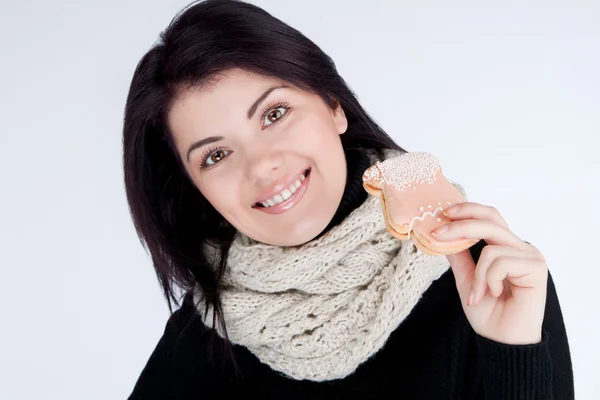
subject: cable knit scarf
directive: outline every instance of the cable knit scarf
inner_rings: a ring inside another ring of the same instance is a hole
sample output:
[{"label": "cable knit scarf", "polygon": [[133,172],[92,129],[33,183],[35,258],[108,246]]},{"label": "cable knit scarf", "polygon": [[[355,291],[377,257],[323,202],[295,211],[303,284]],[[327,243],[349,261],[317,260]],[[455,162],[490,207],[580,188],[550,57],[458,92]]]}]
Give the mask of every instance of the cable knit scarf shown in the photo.
[{"label": "cable knit scarf", "polygon": [[[223,278],[222,305],[229,338],[233,343],[245,346],[259,359],[273,369],[297,380],[324,381],[346,377],[383,346],[390,335],[409,314],[427,288],[450,267],[445,256],[430,256],[418,250],[411,240],[401,242],[388,233],[378,199],[370,195],[364,202],[339,224],[320,237],[303,245],[292,247],[279,247],[258,242],[238,233],[233,242],[228,255],[228,266]],[[199,289],[194,293],[201,316],[205,309]],[[203,322],[212,321],[212,308],[209,313],[202,316]],[[217,327],[217,334],[223,335]]]}]

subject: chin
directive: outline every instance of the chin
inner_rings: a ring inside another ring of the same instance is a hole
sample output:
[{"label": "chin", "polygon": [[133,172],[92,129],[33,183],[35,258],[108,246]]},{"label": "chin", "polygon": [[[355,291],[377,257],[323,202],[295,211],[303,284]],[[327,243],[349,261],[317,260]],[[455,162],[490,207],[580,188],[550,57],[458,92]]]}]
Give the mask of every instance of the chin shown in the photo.
[{"label": "chin", "polygon": [[287,247],[299,246],[309,242],[318,236],[322,231],[321,229],[316,233],[308,233],[300,235],[301,234],[287,235],[283,235],[278,238],[269,238],[261,242],[276,246]]},{"label": "chin", "polygon": [[[317,201],[308,193],[304,204],[300,203],[297,205],[302,207],[301,211],[295,215],[293,219],[276,220],[285,216],[286,213],[276,216],[265,224],[265,221],[252,221],[255,226],[254,235],[247,235],[257,241],[274,246],[290,247],[302,245],[318,237],[329,224],[333,218],[338,209],[344,193],[345,184],[340,184],[339,187],[333,188],[329,186],[328,194],[322,193],[326,190],[321,189],[322,194]],[[345,179],[340,179],[341,182],[345,182]],[[319,193],[319,187],[316,192]]]},{"label": "chin", "polygon": [[339,205],[339,200],[334,207],[327,207],[327,210],[322,209],[317,212],[310,212],[310,215],[295,217],[293,222],[289,220],[282,224],[283,221],[275,221],[278,217],[274,215],[274,220],[268,222],[255,220],[250,224],[245,224],[246,229],[239,226],[233,226],[240,232],[256,241],[270,245],[288,247],[302,245],[316,238],[329,224],[335,214]]},{"label": "chin", "polygon": [[261,242],[273,245],[289,247],[302,245],[314,239],[322,233],[323,231],[329,224],[338,208],[336,207],[326,213],[322,213],[314,218],[310,219],[307,218],[295,223],[291,229],[284,229],[274,234],[274,231],[269,231],[269,234],[264,236]]}]

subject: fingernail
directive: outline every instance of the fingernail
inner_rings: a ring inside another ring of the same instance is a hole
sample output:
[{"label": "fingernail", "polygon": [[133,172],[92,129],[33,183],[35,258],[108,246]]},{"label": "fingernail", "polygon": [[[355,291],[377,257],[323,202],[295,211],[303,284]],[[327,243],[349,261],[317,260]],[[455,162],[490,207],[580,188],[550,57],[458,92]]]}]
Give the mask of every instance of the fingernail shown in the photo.
[{"label": "fingernail", "polygon": [[447,216],[450,214],[454,214],[457,211],[459,207],[455,205],[455,206],[450,207],[443,212],[444,215]]},{"label": "fingernail", "polygon": [[436,229],[431,232],[431,235],[435,237],[448,231],[448,225],[446,224]]},{"label": "fingernail", "polygon": [[475,295],[474,290],[471,290],[471,291],[467,300],[467,306],[472,306],[475,299]]}]

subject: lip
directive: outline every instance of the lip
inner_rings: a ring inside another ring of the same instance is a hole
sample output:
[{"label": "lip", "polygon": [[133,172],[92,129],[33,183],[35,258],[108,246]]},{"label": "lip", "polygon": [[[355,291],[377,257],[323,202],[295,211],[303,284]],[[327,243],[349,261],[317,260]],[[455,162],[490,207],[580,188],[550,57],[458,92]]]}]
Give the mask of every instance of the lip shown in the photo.
[{"label": "lip", "polygon": [[266,197],[261,197],[262,201],[270,198],[293,183],[303,173],[308,170],[308,174],[307,175],[298,188],[289,198],[282,202],[270,207],[253,206],[253,209],[264,212],[268,214],[280,214],[287,211],[295,206],[303,197],[308,187],[311,176],[311,167],[303,169],[300,173],[294,175],[292,179],[288,180],[286,184],[273,186],[276,188],[280,188],[279,191],[275,190],[275,192],[269,191],[270,195]]},{"label": "lip", "polygon": [[283,178],[268,190],[264,192],[255,200],[254,204],[265,201],[270,198],[287,188],[304,174],[304,172],[310,169],[310,167],[305,167],[300,171],[293,175],[287,178]]}]

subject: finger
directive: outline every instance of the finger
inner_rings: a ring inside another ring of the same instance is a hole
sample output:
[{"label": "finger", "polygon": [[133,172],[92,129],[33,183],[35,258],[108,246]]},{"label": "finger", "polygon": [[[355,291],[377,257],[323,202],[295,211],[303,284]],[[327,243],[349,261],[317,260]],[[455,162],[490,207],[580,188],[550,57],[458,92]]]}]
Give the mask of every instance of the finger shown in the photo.
[{"label": "finger", "polygon": [[440,227],[431,232],[432,236],[441,241],[449,241],[463,239],[483,239],[489,244],[499,245],[531,250],[532,247],[517,237],[509,229],[489,220],[466,219],[462,220],[456,220]]},{"label": "finger", "polygon": [[473,304],[477,304],[484,296],[488,286],[491,292],[495,297],[499,297],[504,290],[504,286],[502,282],[494,282],[490,283],[488,279],[489,270],[499,258],[508,257],[515,259],[520,260],[519,265],[526,260],[530,260],[539,261],[540,259],[537,255],[526,250],[506,246],[492,245],[488,245],[482,249],[474,274],[472,284],[472,289],[474,293],[474,300]]},{"label": "finger", "polygon": [[503,255],[495,259],[488,271],[486,277],[486,281],[493,295],[499,297],[502,293],[505,281],[508,281],[513,286],[521,288],[534,288],[546,283],[540,279],[540,274],[547,270],[545,262],[538,259],[525,259],[517,257]]},{"label": "finger", "polygon": [[442,213],[447,217],[453,219],[469,219],[486,220],[491,221],[507,229],[509,229],[506,222],[500,213],[496,208],[490,206],[486,206],[479,203],[471,202],[463,202],[447,208]]}]

